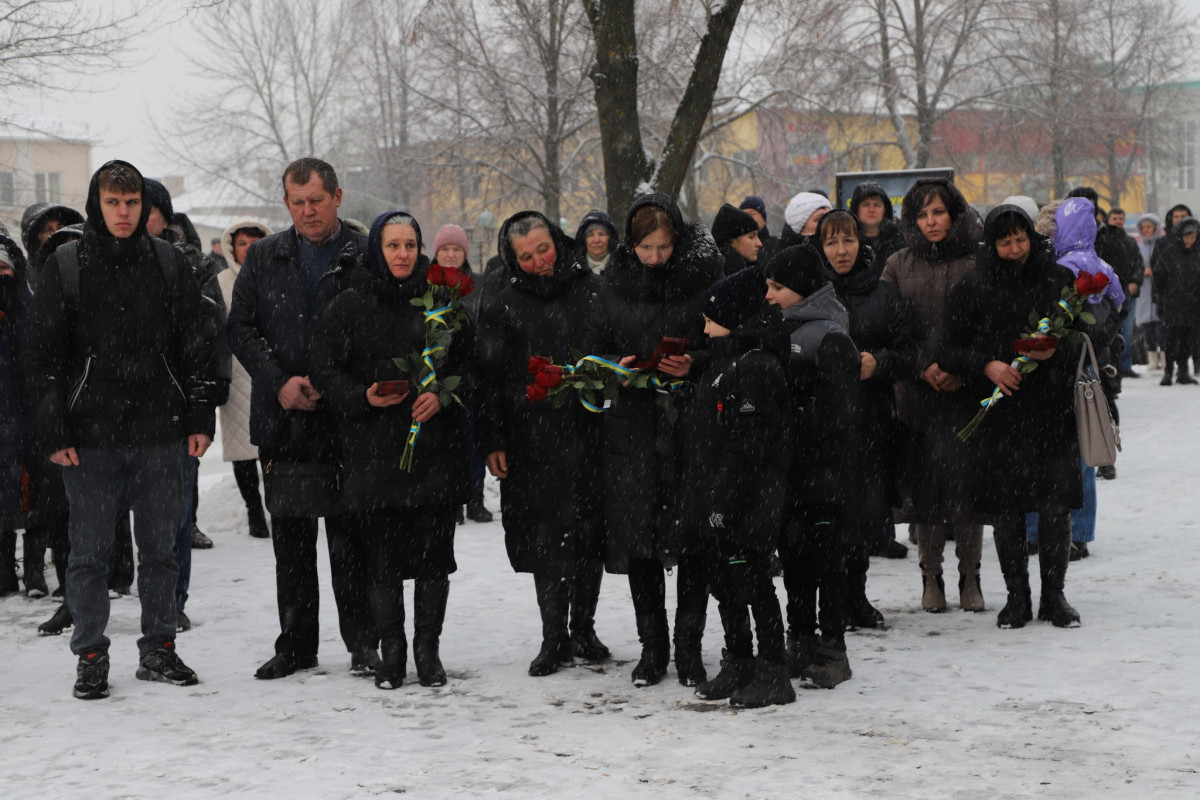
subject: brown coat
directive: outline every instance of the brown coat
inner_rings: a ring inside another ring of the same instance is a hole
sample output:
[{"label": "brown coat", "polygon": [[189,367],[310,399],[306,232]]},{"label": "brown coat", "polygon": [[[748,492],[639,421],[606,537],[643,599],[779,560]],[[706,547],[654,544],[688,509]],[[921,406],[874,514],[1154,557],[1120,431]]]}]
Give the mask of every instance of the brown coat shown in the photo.
[{"label": "brown coat", "polygon": [[983,231],[975,213],[969,209],[956,220],[950,237],[937,249],[919,241],[889,257],[881,279],[895,287],[906,314],[918,353],[912,373],[897,386],[898,412],[910,433],[901,468],[901,492],[906,520],[917,522],[949,522],[969,511],[971,500],[966,482],[962,479],[967,461],[964,446],[954,434],[974,416],[978,399],[961,390],[954,392],[935,392],[920,376],[935,359],[934,352],[940,338],[947,299],[953,286],[975,266],[975,247]]}]

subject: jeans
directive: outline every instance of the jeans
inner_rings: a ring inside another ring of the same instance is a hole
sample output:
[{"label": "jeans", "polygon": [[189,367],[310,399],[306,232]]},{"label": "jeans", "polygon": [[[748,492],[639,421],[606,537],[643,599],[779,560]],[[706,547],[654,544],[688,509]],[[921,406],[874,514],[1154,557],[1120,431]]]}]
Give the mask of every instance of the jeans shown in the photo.
[{"label": "jeans", "polygon": [[178,523],[175,540],[175,556],[179,571],[175,594],[177,610],[183,611],[187,602],[190,583],[192,556],[192,537],[191,532],[196,510],[196,496],[191,488],[196,484],[199,462],[198,458],[188,456],[184,458],[182,480],[180,491],[184,501],[184,507]]},{"label": "jeans", "polygon": [[1129,372],[1133,370],[1132,355],[1133,336],[1136,313],[1137,297],[1129,297],[1128,302],[1128,313],[1121,325],[1121,334],[1125,342],[1121,357],[1120,368],[1121,372]]},{"label": "jeans", "polygon": [[175,589],[179,574],[174,555],[175,535],[184,504],[182,476],[186,453],[183,442],[150,446],[113,448],[78,448],[79,466],[63,468],[63,479],[70,507],[69,529],[70,551],[67,579],[67,597],[75,620],[70,649],[77,655],[108,651],[110,640],[104,635],[109,616],[107,573],[114,546],[117,518],[124,497],[132,508],[138,560],[137,581],[141,606],[141,636],[138,641],[139,653],[143,655],[175,639],[176,625]]}]

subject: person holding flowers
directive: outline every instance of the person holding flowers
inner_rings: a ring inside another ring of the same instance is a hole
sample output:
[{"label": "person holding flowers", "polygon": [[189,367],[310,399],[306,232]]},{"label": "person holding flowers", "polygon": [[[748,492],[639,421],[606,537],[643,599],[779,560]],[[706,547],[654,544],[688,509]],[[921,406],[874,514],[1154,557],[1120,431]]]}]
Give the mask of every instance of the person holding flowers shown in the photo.
[{"label": "person holding flowers", "polygon": [[364,255],[347,271],[346,288],[328,308],[314,337],[312,383],[335,411],[343,465],[341,481],[342,503],[370,550],[371,604],[380,635],[382,663],[374,679],[380,689],[396,689],[404,681],[407,651],[402,581],[415,578],[413,656],[421,686],[441,686],[447,681],[438,653],[451,574],[456,570],[453,545],[456,509],[467,499],[468,487],[462,402],[456,392],[464,376],[473,347],[473,329],[460,300],[474,289],[469,276],[432,266],[421,253],[421,229],[407,212],[386,212],[373,221]]},{"label": "person holding flowers", "polygon": [[650,359],[666,337],[689,340],[693,351],[660,359],[654,370],[655,387],[625,387],[603,416],[604,440],[602,450],[605,524],[611,571],[628,573],[642,655],[631,676],[635,686],[656,685],[665,675],[670,656],[666,607],[664,567],[678,566],[675,630],[676,667],[681,685],[695,686],[707,679],[700,654],[708,602],[708,589],[703,562],[690,536],[680,534],[677,511],[680,489],[680,469],[686,436],[681,425],[672,424],[678,409],[687,402],[671,383],[699,371],[697,345],[702,337],[701,307],[708,289],[722,274],[723,262],[712,236],[699,224],[685,224],[676,203],[663,194],[647,194],[634,200],[625,223],[625,234],[603,275],[603,289],[594,306],[586,351],[629,369],[640,359]]},{"label": "person holding flowers", "polygon": [[[1080,292],[1063,294],[1076,283],[1072,271],[1056,263],[1051,241],[1037,232],[1026,212],[1014,205],[1000,205],[987,214],[975,266],[951,290],[936,358],[944,370],[963,378],[965,395],[990,403],[975,432],[960,445],[966,456],[966,483],[974,500],[972,510],[993,526],[996,550],[1007,588],[1007,601],[996,620],[1001,628],[1020,628],[1033,617],[1027,561],[1025,512],[1039,512],[1041,603],[1038,616],[1060,627],[1078,623],[1078,616],[1062,595],[1071,541],[1070,509],[1082,506],[1083,497],[1072,390],[1080,345],[1070,334],[1083,319],[1086,304],[1077,297],[1095,292],[1091,274],[1080,272]],[[1095,228],[1091,213],[1078,214]]]},{"label": "person holding flowers", "polygon": [[502,520],[508,557],[515,572],[532,573],[542,621],[542,647],[528,668],[531,676],[551,675],[576,657],[587,662],[607,661],[610,651],[595,635],[594,620],[603,573],[603,533],[599,502],[599,417],[576,402],[556,404],[541,401],[563,379],[560,364],[568,362],[571,350],[583,347],[588,317],[601,281],[587,266],[578,245],[539,212],[523,211],[503,222],[498,242],[506,280],[482,307],[477,358],[481,386],[478,444],[492,474],[500,479]]}]

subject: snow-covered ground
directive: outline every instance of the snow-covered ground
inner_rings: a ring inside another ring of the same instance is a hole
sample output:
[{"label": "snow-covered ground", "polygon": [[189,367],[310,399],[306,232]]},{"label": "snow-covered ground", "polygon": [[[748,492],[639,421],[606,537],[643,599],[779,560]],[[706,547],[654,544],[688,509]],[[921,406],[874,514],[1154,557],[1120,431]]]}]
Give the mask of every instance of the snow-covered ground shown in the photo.
[{"label": "snow-covered ground", "polygon": [[[1120,479],[1099,485],[1101,521],[1090,559],[1070,565],[1066,594],[1083,616],[1083,627],[1064,631],[1036,621],[1020,631],[998,631],[994,619],[1004,595],[989,534],[982,575],[988,613],[921,614],[916,560],[873,560],[868,593],[888,618],[890,630],[849,636],[854,679],[832,691],[804,690],[792,706],[740,712],[698,700],[671,675],[659,686],[637,690],[628,677],[638,650],[627,586],[621,578],[606,578],[596,627],[617,658],[605,667],[578,667],[538,680],[525,675],[541,637],[531,578],[509,571],[500,523],[461,526],[442,655],[451,681],[439,690],[410,685],[389,693],[348,674],[324,562],[321,668],[278,681],[256,681],[252,672],[270,654],[277,629],[271,542],[248,537],[233,478],[215,450],[203,462],[200,524],[217,545],[195,553],[190,614],[196,628],[179,636],[179,651],[202,679],[189,689],[135,680],[138,602],[130,597],[112,602],[112,698],[88,703],[71,698],[75,662],[65,637],[38,638],[34,629],[54,610],[49,599],[0,598],[0,798],[268,797],[347,798],[400,794],[416,797],[739,797],[1152,798],[1200,796],[1200,654],[1197,471],[1197,387],[1160,388],[1149,376],[1126,384]],[[721,639],[714,602],[704,649],[710,671],[716,671]]]}]

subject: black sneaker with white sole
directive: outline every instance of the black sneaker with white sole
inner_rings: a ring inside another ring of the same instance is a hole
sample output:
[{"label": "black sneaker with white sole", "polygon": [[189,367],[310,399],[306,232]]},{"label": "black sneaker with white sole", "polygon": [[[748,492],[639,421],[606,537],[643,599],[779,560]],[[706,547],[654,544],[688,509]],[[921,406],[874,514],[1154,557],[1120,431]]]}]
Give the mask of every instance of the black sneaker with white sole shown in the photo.
[{"label": "black sneaker with white sole", "polygon": [[174,642],[166,642],[160,647],[148,652],[141,657],[136,677],[141,680],[162,682],[180,686],[196,685],[199,681],[195,672],[185,665],[176,653]]},{"label": "black sneaker with white sole", "polygon": [[73,691],[74,698],[87,700],[108,698],[109,694],[108,678],[109,668],[109,659],[106,653],[97,652],[81,656],[77,665],[77,678]]}]

